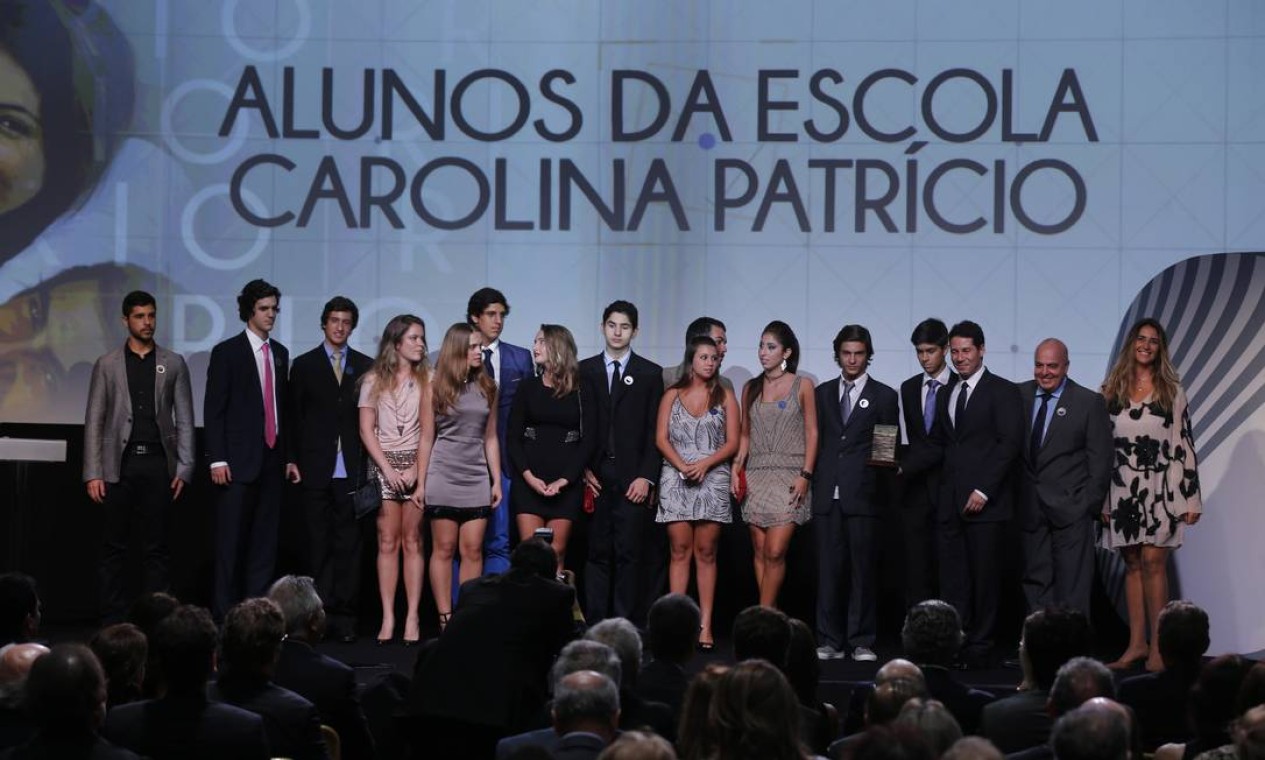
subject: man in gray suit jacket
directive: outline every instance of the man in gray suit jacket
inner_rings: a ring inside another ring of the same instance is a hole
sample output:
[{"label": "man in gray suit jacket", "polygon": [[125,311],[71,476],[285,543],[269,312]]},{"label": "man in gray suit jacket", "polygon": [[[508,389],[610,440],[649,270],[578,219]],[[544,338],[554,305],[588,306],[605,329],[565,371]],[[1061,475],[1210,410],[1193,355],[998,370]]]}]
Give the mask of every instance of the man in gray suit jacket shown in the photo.
[{"label": "man in gray suit jacket", "polygon": [[125,561],[134,522],[141,526],[145,593],[166,590],[168,583],[167,525],[170,506],[193,476],[194,424],[191,384],[184,358],[155,344],[156,306],[154,297],[142,290],[126,294],[121,308],[128,335],[125,345],[99,358],[93,367],[85,421],[83,476],[89,498],[104,507],[103,545],[100,570],[101,612],[106,623],[121,622],[129,600],[123,587]]},{"label": "man in gray suit jacket", "polygon": [[1023,450],[1024,476],[1021,481],[1020,515],[1023,529],[1024,567],[1023,587],[1030,610],[1052,605],[1066,605],[1089,615],[1093,573],[1093,521],[1100,511],[1110,483],[1114,441],[1103,396],[1072,381],[1067,375],[1069,362],[1066,344],[1050,337],[1037,346],[1034,359],[1034,380],[1021,384],[1020,389],[1027,416],[1027,438]]}]

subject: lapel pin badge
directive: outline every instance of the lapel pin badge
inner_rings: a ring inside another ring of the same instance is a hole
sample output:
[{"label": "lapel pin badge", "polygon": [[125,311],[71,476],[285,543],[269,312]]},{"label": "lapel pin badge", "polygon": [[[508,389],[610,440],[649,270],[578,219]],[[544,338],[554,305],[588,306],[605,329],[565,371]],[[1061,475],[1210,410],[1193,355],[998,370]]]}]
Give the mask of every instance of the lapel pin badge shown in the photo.
[{"label": "lapel pin badge", "polygon": [[633,377],[629,375],[623,378],[623,383],[629,386],[633,385],[634,381]]},{"label": "lapel pin badge", "polygon": [[164,374],[166,370],[165,365],[160,364],[156,366],[156,372],[159,374]]},{"label": "lapel pin badge", "polygon": [[858,407],[863,409],[868,408],[869,404],[869,399],[861,399],[858,403]]},{"label": "lapel pin badge", "polygon": [[1062,417],[1060,416],[1065,416],[1067,412],[1067,409],[1061,407],[1056,411],[1056,415]]}]

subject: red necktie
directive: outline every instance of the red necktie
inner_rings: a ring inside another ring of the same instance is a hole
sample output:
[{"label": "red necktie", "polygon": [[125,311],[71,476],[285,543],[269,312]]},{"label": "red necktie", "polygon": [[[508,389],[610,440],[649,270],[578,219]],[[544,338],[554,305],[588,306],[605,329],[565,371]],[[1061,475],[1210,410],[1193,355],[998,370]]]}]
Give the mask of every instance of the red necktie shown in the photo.
[{"label": "red necktie", "polygon": [[269,343],[265,341],[262,345],[264,373],[264,410],[265,414],[264,429],[265,442],[270,449],[275,447],[277,435],[272,367],[270,356]]}]

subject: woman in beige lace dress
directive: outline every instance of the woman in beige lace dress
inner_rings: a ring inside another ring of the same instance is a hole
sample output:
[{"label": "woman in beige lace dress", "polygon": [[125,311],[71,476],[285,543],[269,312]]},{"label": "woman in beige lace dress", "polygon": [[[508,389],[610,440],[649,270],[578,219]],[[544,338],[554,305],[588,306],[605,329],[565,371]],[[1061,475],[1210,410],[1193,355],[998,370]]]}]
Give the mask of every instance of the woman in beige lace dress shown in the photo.
[{"label": "woman in beige lace dress", "polygon": [[799,344],[791,328],[781,321],[773,321],[765,328],[761,336],[758,354],[763,373],[748,382],[743,391],[743,414],[739,452],[734,465],[735,495],[740,487],[738,473],[745,472],[747,493],[742,505],[742,515],[749,528],[753,544],[755,572],[760,604],[774,607],[785,576],[785,555],[795,527],[806,522],[811,517],[809,490],[817,449],[817,426],[813,384],[796,374],[800,353]]},{"label": "woman in beige lace dress", "polygon": [[366,478],[378,478],[382,501],[377,517],[378,544],[377,571],[383,618],[377,638],[379,644],[388,643],[395,635],[395,601],[400,571],[400,552],[402,546],[404,579],[407,602],[404,642],[415,643],[420,637],[418,613],[423,581],[423,559],[420,531],[422,511],[409,499],[417,481],[417,457],[420,434],[420,401],[422,389],[428,378],[424,322],[414,315],[400,315],[391,319],[384,330],[374,364],[361,381],[359,401],[359,430],[368,460]]}]

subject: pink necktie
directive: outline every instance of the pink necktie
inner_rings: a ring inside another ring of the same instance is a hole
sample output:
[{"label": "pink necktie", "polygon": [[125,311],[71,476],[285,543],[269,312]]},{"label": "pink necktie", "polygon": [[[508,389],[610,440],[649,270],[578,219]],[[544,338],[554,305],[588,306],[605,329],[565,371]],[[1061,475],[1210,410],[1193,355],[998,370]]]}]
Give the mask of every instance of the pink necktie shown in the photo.
[{"label": "pink necktie", "polygon": [[272,367],[268,341],[262,344],[264,371],[264,410],[265,414],[264,429],[265,442],[270,449],[275,447],[277,435]]}]

